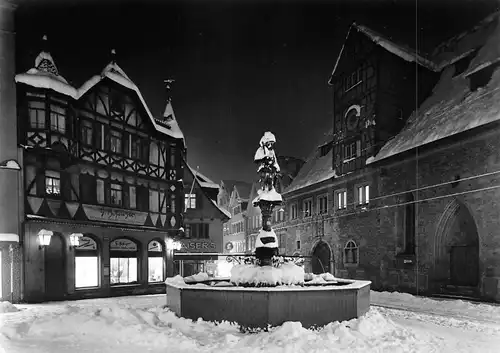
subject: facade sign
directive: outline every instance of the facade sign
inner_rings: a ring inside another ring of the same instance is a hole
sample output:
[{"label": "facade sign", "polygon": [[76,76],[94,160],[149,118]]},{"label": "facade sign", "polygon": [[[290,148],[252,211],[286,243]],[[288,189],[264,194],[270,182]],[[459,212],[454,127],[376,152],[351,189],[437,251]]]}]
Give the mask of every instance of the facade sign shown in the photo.
[{"label": "facade sign", "polygon": [[95,241],[91,238],[89,237],[83,236],[79,238],[79,245],[74,248],[77,250],[87,250],[85,251],[92,250],[97,250],[97,245]]},{"label": "facade sign", "polygon": [[110,250],[113,251],[137,251],[137,246],[133,241],[126,239],[116,239],[110,243]]},{"label": "facade sign", "polygon": [[208,239],[182,239],[181,242],[181,251],[188,252],[197,252],[201,253],[206,252],[216,252],[217,250],[216,244],[212,241]]},{"label": "facade sign", "polygon": [[225,250],[227,251],[231,251],[234,247],[232,242],[227,242],[225,245]]},{"label": "facade sign", "polygon": [[151,241],[148,245],[148,252],[161,252],[162,250],[162,245],[157,241]]},{"label": "facade sign", "polygon": [[83,204],[83,208],[88,219],[94,221],[103,221],[119,223],[127,223],[131,224],[142,225],[146,222],[147,216],[147,212],[142,212],[130,210],[125,210],[108,207],[104,206],[88,205]]}]

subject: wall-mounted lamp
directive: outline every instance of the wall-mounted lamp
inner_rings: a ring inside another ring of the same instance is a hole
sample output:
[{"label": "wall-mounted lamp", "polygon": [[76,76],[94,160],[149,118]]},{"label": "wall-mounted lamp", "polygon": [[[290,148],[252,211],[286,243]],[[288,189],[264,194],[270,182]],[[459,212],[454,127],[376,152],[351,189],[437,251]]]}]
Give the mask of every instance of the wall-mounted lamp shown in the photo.
[{"label": "wall-mounted lamp", "polygon": [[9,159],[2,162],[0,162],[0,169],[19,170],[17,171],[21,170],[21,167],[17,161],[13,159]]},{"label": "wall-mounted lamp", "polygon": [[175,241],[171,238],[168,238],[166,242],[166,248],[169,250],[180,250],[182,245],[181,244],[179,241]]},{"label": "wall-mounted lamp", "polygon": [[48,230],[43,229],[41,230],[40,230],[38,234],[39,244],[39,249],[41,249],[45,246],[46,246],[50,245],[51,237],[53,236],[53,232]]},{"label": "wall-mounted lamp", "polygon": [[83,237],[83,234],[79,233],[73,233],[69,235],[70,244],[70,248],[74,248],[80,245],[80,238]]}]

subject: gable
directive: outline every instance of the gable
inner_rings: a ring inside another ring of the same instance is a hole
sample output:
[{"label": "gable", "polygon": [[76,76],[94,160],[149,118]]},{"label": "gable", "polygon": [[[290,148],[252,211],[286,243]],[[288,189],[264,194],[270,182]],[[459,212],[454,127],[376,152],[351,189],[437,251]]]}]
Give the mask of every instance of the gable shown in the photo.
[{"label": "gable", "polygon": [[124,89],[108,79],[104,79],[98,83],[84,94],[79,100],[79,107],[89,112],[96,113],[101,117],[113,121],[117,122],[138,130],[145,130],[153,128],[151,123],[147,117],[147,114],[136,94],[130,90]]}]

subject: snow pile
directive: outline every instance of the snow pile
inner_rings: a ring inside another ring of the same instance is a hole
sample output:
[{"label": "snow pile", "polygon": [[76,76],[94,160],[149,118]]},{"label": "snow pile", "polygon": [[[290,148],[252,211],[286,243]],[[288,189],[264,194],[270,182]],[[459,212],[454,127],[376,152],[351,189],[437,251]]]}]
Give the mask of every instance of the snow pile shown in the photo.
[{"label": "snow pile", "polygon": [[330,273],[317,274],[307,273],[304,277],[306,282],[310,284],[325,284],[329,283],[336,282],[336,280],[335,276]]},{"label": "snow pile", "polygon": [[7,313],[20,311],[18,308],[11,303],[7,301],[4,301],[0,302],[0,313]]},{"label": "snow pile", "polygon": [[258,195],[252,202],[254,205],[260,201],[260,200],[274,202],[282,202],[282,196],[275,189],[275,188],[270,189],[272,190],[265,190],[259,189],[258,191]]},{"label": "snow pile", "polygon": [[197,274],[185,277],[184,278],[184,282],[186,283],[195,282],[206,281],[210,279],[208,274],[204,272],[200,272]]},{"label": "snow pile", "polygon": [[166,284],[177,285],[177,286],[182,285],[180,286],[185,285],[185,282],[182,276],[178,275],[171,277],[166,278],[165,282]]},{"label": "snow pile", "polygon": [[264,286],[291,285],[298,285],[304,283],[304,269],[301,267],[290,263],[286,263],[279,267],[250,265],[236,265],[231,270],[231,282],[237,285]]}]

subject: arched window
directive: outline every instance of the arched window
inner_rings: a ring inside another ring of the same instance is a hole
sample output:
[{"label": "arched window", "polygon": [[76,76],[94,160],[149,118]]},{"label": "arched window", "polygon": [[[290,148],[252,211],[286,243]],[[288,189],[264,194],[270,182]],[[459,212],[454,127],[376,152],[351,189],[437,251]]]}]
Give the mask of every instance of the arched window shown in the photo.
[{"label": "arched window", "polygon": [[75,288],[98,287],[99,285],[99,250],[97,242],[90,235],[84,235],[79,240],[79,245],[74,248],[75,262]]},{"label": "arched window", "polygon": [[157,240],[154,240],[148,243],[148,282],[151,283],[160,282],[164,281],[164,267],[163,246],[161,242]]},{"label": "arched window", "polygon": [[415,254],[415,203],[414,197],[412,193],[407,193],[405,200],[405,226],[404,230],[405,234],[404,240],[405,252],[407,254]]},{"label": "arched window", "polygon": [[113,240],[110,244],[110,280],[111,284],[123,284],[138,282],[138,246],[134,241],[123,238]]},{"label": "arched window", "polygon": [[357,264],[359,261],[359,249],[355,242],[353,240],[349,240],[346,244],[344,248],[344,263],[349,264]]}]

